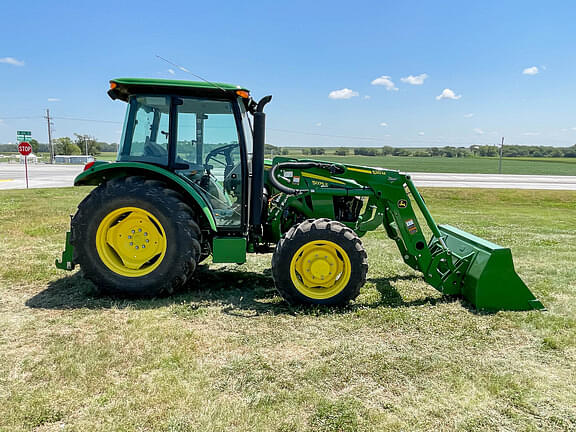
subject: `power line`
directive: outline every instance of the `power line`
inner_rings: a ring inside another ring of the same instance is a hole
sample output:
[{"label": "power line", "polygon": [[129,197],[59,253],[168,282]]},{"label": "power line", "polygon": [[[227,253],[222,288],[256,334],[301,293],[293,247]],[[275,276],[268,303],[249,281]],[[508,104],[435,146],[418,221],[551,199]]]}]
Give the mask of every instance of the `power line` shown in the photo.
[{"label": "power line", "polygon": [[44,117],[40,116],[32,116],[14,117],[8,117],[0,116],[0,120],[20,120],[37,119],[41,119]]},{"label": "power line", "polygon": [[117,124],[122,124],[122,122],[105,120],[88,119],[82,118],[61,117],[52,117],[53,119],[77,121],[90,122],[98,123]]},{"label": "power line", "polygon": [[385,139],[373,137],[344,136],[346,135],[333,135],[323,134],[308,132],[289,130],[282,129],[268,128],[268,130],[286,133],[303,135],[316,136],[332,138],[337,138],[356,139],[363,140],[378,141],[382,141]]}]

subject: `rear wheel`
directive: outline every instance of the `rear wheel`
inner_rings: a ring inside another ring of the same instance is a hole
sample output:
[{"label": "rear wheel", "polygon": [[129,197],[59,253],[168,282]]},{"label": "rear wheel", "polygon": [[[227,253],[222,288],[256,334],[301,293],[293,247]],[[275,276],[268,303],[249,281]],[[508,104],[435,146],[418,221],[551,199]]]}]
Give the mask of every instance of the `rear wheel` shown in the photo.
[{"label": "rear wheel", "polygon": [[85,276],[104,292],[124,295],[153,296],[171,293],[184,284],[194,271],[200,256],[200,239],[201,233],[192,209],[184,203],[181,195],[168,187],[165,183],[140,177],[129,177],[111,180],[95,189],[80,204],[72,222],[72,243],[74,247],[74,261],[80,265]]},{"label": "rear wheel", "polygon": [[290,229],[277,244],[272,261],[272,271],[276,287],[285,300],[292,304],[309,304],[344,305],[358,296],[361,287],[366,282],[367,264],[367,257],[361,242],[355,232],[339,222],[326,219],[309,219]]}]

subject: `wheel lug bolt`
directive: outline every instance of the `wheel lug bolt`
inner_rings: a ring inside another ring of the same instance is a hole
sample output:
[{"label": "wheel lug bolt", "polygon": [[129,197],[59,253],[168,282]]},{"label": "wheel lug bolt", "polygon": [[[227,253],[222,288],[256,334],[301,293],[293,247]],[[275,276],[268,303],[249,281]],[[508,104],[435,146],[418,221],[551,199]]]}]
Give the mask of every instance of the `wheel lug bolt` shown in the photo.
[{"label": "wheel lug bolt", "polygon": [[149,243],[149,240],[148,239],[144,240],[147,242],[145,243]]},{"label": "wheel lug bolt", "polygon": [[135,246],[135,249],[139,249],[139,247],[137,246]]},{"label": "wheel lug bolt", "polygon": [[138,232],[142,232],[142,229],[140,228],[139,227]]},{"label": "wheel lug bolt", "polygon": [[149,234],[146,232],[144,232],[144,236],[147,236]]},{"label": "wheel lug bolt", "polygon": [[132,239],[132,236],[130,235],[129,234],[128,239]]},{"label": "wheel lug bolt", "polygon": [[133,244],[133,242],[128,243],[130,244],[131,247]]},{"label": "wheel lug bolt", "polygon": [[131,231],[134,235],[135,231],[135,230],[131,230]]},{"label": "wheel lug bolt", "polygon": [[145,248],[145,245],[140,246],[143,248]]}]

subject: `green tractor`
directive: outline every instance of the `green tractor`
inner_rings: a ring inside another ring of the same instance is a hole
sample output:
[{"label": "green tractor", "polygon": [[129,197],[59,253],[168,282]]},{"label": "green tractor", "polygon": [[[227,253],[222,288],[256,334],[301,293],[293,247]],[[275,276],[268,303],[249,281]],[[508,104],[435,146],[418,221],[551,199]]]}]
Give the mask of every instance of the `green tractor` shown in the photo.
[{"label": "green tractor", "polygon": [[[290,304],[344,305],[357,297],[367,275],[367,256],[360,239],[366,232],[382,227],[396,244],[405,263],[422,273],[424,280],[444,294],[462,296],[478,309],[530,310],[544,308],[515,272],[510,250],[446,225],[436,225],[409,175],[388,169],[279,157],[272,161],[264,160],[265,126],[264,106],[272,99],[269,95],[256,103],[245,88],[218,83],[129,78],[112,80],[108,95],[128,103],[117,162],[90,162],[75,180],[75,185],[97,185],[80,204],[72,219],[65,250],[56,266],[69,271],[80,265],[84,276],[106,293],[117,295],[152,296],[171,294],[190,280],[198,264],[210,256],[215,263],[245,263],[247,254],[268,251],[273,244],[272,273],[277,290]],[[418,208],[431,234],[427,238],[415,213]]]}]

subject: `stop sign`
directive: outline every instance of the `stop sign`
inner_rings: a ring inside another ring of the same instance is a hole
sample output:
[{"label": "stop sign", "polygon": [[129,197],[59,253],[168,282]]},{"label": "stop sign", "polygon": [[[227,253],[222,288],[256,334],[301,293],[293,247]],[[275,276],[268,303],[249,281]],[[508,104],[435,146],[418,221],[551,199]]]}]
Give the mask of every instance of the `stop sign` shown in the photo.
[{"label": "stop sign", "polygon": [[25,156],[29,155],[32,151],[32,149],[31,145],[27,142],[21,142],[18,146],[18,150],[21,155]]}]

